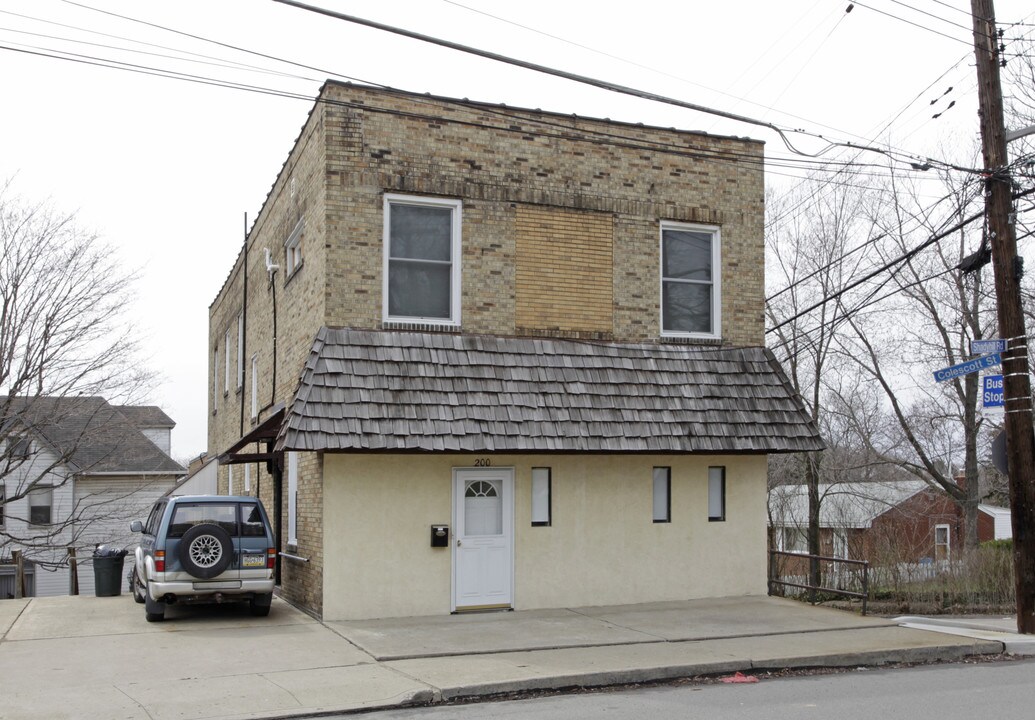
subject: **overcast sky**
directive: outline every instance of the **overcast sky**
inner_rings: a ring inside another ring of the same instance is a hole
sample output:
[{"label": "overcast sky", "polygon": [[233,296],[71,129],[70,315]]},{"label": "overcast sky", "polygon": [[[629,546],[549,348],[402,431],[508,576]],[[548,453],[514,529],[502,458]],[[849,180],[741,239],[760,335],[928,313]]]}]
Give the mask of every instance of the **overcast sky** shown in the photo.
[{"label": "overcast sky", "polygon": [[[0,180],[13,177],[19,194],[78,212],[80,220],[117,248],[126,267],[142,271],[132,321],[139,327],[149,363],[162,377],[150,398],[176,421],[172,454],[182,460],[206,449],[208,307],[220,288],[243,241],[245,216],[254,220],[325,78],[350,79],[407,90],[669,127],[754,137],[767,142],[767,183],[786,186],[804,171],[788,167],[789,153],[774,131],[616,94],[384,33],[267,0],[83,0],[0,0],[0,76],[3,80],[3,110],[0,114]],[[728,0],[724,2],[528,0],[518,3],[489,0],[313,0],[316,5],[487,50],[845,141],[869,140],[891,123],[882,140],[917,155],[944,153],[946,143],[964,147],[977,139],[975,78],[968,3],[960,0],[869,0],[847,13],[845,0]],[[1032,34],[1035,14],[1030,2],[997,0],[997,17],[1008,39]],[[817,153],[827,141],[805,134],[792,136],[798,149]],[[247,84],[251,92],[204,83]],[[170,73],[193,76],[195,82],[157,76]],[[97,66],[115,61],[137,72]]]}]

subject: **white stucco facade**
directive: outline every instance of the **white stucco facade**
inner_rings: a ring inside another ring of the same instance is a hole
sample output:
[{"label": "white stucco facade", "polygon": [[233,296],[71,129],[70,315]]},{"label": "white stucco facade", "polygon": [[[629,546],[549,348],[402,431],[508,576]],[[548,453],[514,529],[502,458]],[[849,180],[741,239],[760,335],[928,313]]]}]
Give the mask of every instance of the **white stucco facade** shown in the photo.
[{"label": "white stucco facade", "polygon": [[[519,609],[604,605],[766,593],[766,458],[762,456],[577,455],[493,456],[444,455],[328,454],[324,456],[323,519],[324,537],[323,618],[329,620],[445,614],[454,610],[455,537],[446,548],[430,547],[431,525],[454,525],[454,469],[487,463],[494,469],[513,469],[512,607]],[[550,526],[531,525],[531,468],[551,468]],[[670,522],[654,522],[652,512],[654,467],[671,467]],[[725,520],[709,520],[709,467],[725,467]]]}]

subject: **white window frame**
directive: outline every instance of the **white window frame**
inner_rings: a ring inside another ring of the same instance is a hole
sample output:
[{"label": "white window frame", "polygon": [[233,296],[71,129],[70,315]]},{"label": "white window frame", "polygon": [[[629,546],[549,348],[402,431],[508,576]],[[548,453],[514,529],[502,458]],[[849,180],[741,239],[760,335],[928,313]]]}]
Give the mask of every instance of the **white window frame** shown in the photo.
[{"label": "white window frame", "polygon": [[[38,526],[50,525],[54,524],[54,488],[51,486],[39,486],[29,491],[26,496],[27,500],[28,511],[27,516],[29,525]],[[47,522],[37,522],[32,519],[33,510],[37,507],[46,507],[50,509]],[[47,500],[47,503],[33,503],[36,499],[45,496]]]},{"label": "white window frame", "polygon": [[251,361],[251,419],[255,420],[258,416],[258,358],[257,354],[253,354]]},{"label": "white window frame", "polygon": [[[807,553],[807,540],[803,529],[797,526],[781,526],[779,530],[778,543],[779,549],[786,552],[803,553]],[[788,535],[792,536],[788,543]]]},{"label": "white window frame", "polygon": [[652,474],[652,519],[654,523],[670,523],[672,518],[671,509],[671,467],[659,467],[653,467]]},{"label": "white window frame", "polygon": [[[462,201],[458,199],[450,199],[386,193],[384,197],[383,220],[383,261],[382,284],[383,318],[384,322],[397,322],[444,326],[461,326],[461,276]],[[451,267],[450,279],[451,293],[449,318],[437,318],[414,316],[392,316],[389,312],[389,267],[391,247],[390,228],[390,213],[393,204],[425,206],[452,209],[450,263]]]},{"label": "white window frame", "polygon": [[[722,270],[721,259],[721,235],[720,228],[716,226],[684,223],[669,221],[661,221],[659,233],[659,288],[659,325],[662,337],[677,337],[707,339],[721,339],[722,296],[721,289]],[[711,315],[712,333],[673,331],[665,330],[664,303],[664,288],[666,282],[694,284],[710,284],[700,281],[677,279],[667,279],[664,275],[664,235],[667,230],[707,233],[712,234],[711,255],[712,279],[710,283],[712,290],[712,302]]]},{"label": "white window frame", "polygon": [[552,469],[548,467],[533,467],[531,471],[531,525],[539,527],[552,525]]},{"label": "white window frame", "polygon": [[244,315],[242,311],[238,316],[237,361],[237,371],[236,386],[239,391],[243,387],[244,367]]},{"label": "white window frame", "polygon": [[224,386],[223,384],[224,394],[228,394],[231,382],[231,358],[230,347],[231,329],[228,327],[224,335]]},{"label": "white window frame", "polygon": [[288,544],[293,545],[297,547],[298,543],[297,534],[297,500],[299,465],[298,452],[287,452],[287,464],[288,486],[287,490],[288,498]]},{"label": "white window frame", "polygon": [[708,521],[713,522],[724,522],[726,518],[726,466],[713,466],[708,468]]},{"label": "white window frame", "polygon": [[[951,526],[948,524],[936,524],[934,527],[934,559],[938,561],[938,549],[941,545],[945,547],[945,560],[951,560]],[[939,543],[938,538],[938,533],[940,529],[945,529],[945,543]]]},{"label": "white window frame", "polygon": [[303,264],[303,258],[301,242],[301,238],[304,232],[304,217],[299,219],[284,244],[285,250],[285,271],[286,279],[291,277]]},{"label": "white window frame", "polygon": [[250,464],[246,464],[244,467],[244,490],[246,494],[251,494],[251,481]]}]

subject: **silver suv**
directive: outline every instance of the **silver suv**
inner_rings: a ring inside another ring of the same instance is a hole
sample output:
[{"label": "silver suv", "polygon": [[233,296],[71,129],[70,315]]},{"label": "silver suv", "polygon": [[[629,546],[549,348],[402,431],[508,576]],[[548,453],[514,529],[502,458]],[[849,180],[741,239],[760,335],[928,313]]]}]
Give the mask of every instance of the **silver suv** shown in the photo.
[{"label": "silver suv", "polygon": [[252,615],[265,616],[269,614],[273,591],[276,548],[268,516],[260,500],[246,496],[181,496],[160,499],[153,506],[146,522],[134,521],[130,530],[144,534],[135,552],[135,563],[132,573],[133,596],[136,602],[144,604],[146,619],[151,622],[162,620],[168,603],[216,603],[234,601],[249,601]]}]

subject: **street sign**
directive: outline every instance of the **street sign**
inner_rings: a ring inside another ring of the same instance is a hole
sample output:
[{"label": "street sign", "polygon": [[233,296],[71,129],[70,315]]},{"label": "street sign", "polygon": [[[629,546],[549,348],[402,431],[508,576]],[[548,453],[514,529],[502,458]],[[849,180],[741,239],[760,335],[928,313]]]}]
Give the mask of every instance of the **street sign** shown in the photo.
[{"label": "street sign", "polygon": [[982,340],[972,340],[970,343],[970,352],[974,355],[985,355],[997,353],[1002,353],[1006,351],[1006,341],[1002,339],[984,339]]},{"label": "street sign", "polygon": [[987,375],[983,377],[982,392],[982,400],[984,408],[1000,408],[1004,407],[1004,392],[1003,375]]},{"label": "street sign", "polygon": [[973,373],[991,367],[1001,364],[1001,358],[999,354],[995,353],[933,372],[934,377],[937,382],[942,382]]}]

